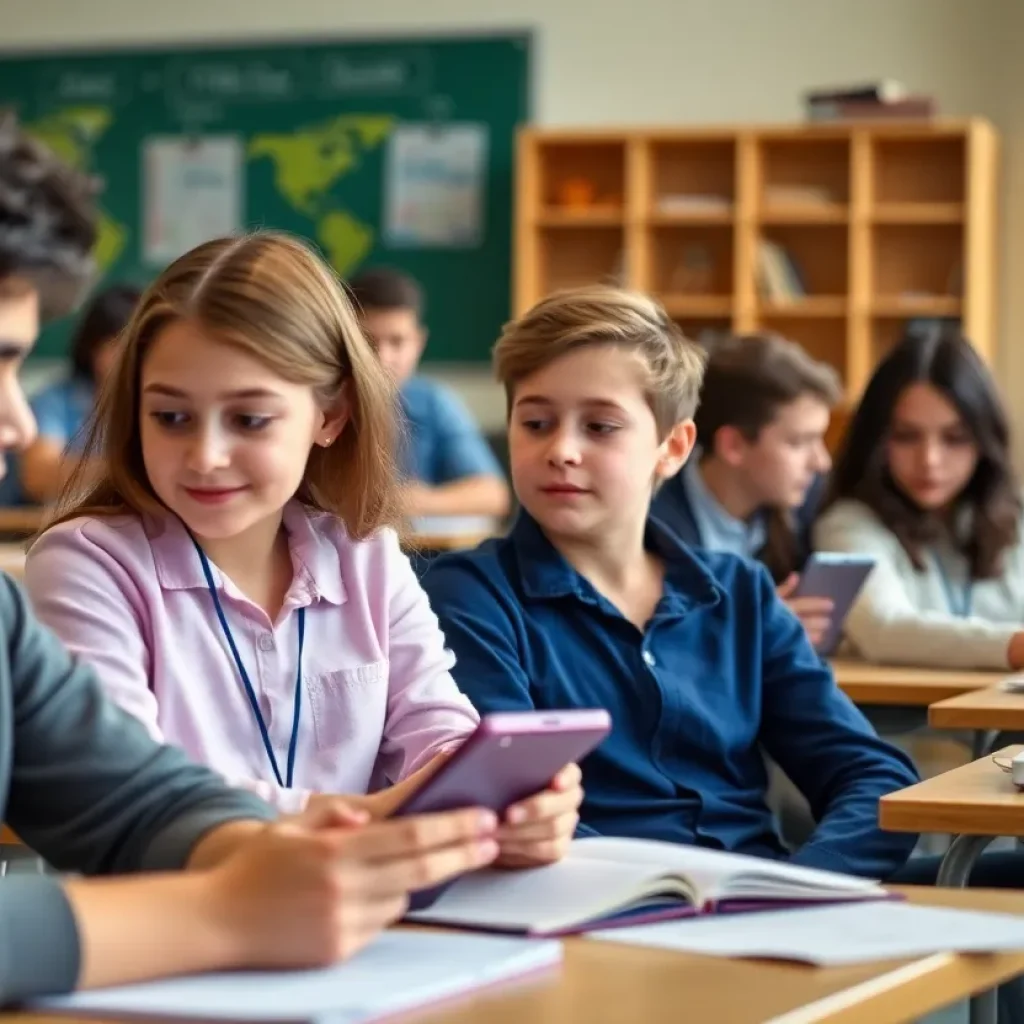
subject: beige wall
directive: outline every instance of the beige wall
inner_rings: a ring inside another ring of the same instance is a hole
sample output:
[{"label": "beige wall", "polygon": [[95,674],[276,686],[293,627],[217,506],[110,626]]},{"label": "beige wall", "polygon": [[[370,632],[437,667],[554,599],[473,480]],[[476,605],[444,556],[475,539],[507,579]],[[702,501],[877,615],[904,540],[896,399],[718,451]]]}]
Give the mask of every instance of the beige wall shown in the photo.
[{"label": "beige wall", "polygon": [[[1006,135],[1006,281],[1016,280],[1024,269],[1024,244],[1010,241],[1024,230],[1024,100],[1024,74],[1014,42],[1024,39],[1023,0],[633,0],[611,3],[599,14],[600,0],[425,0],[378,0],[371,4],[342,0],[248,0],[236,6],[225,0],[175,0],[175,4],[138,0],[0,0],[0,46],[27,47],[293,36],[312,36],[525,27],[537,29],[535,115],[546,125],[624,123],[787,121],[800,117],[799,95],[809,85],[890,76],[937,95],[944,113],[990,115]],[[1024,294],[1017,298],[1004,289],[1000,362],[1007,375],[1010,401],[1024,410],[1024,353],[1013,349],[1009,340],[1024,330]],[[490,424],[502,409],[479,371],[460,373],[451,369],[477,412]]]}]

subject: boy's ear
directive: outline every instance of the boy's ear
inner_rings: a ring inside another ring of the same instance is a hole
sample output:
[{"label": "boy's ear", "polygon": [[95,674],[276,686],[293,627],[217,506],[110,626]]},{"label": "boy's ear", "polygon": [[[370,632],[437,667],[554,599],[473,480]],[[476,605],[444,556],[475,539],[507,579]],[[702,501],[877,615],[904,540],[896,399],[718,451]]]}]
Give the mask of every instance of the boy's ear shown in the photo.
[{"label": "boy's ear", "polygon": [[696,441],[696,428],[693,419],[687,419],[673,426],[661,446],[661,454],[656,469],[658,477],[663,480],[669,479],[677,474],[689,458]]},{"label": "boy's ear", "polygon": [[320,424],[314,439],[315,443],[325,448],[333,444],[343,431],[351,416],[350,382],[346,379],[335,398],[327,408],[323,410]]},{"label": "boy's ear", "polygon": [[750,443],[740,430],[736,426],[728,425],[719,428],[715,435],[713,455],[727,465],[734,468],[740,465],[743,461]]}]

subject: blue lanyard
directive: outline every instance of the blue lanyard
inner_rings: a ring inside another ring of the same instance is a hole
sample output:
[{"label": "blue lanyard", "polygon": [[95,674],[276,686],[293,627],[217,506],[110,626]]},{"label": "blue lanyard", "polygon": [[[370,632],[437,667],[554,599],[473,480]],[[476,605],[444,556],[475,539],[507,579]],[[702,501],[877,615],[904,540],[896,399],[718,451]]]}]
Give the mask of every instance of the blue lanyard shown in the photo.
[{"label": "blue lanyard", "polygon": [[971,617],[973,601],[973,584],[969,580],[961,589],[954,588],[947,572],[939,556],[933,552],[933,558],[945,595],[949,611],[955,616],[961,618]]},{"label": "blue lanyard", "polygon": [[292,788],[299,725],[301,715],[302,665],[304,641],[305,608],[298,609],[298,664],[295,688],[293,720],[287,758],[286,776],[283,781],[265,721],[260,710],[257,698],[233,637],[217,592],[208,558],[196,539],[189,534],[197,551],[221,627],[233,657],[261,735],[264,746],[278,785],[287,788]]}]

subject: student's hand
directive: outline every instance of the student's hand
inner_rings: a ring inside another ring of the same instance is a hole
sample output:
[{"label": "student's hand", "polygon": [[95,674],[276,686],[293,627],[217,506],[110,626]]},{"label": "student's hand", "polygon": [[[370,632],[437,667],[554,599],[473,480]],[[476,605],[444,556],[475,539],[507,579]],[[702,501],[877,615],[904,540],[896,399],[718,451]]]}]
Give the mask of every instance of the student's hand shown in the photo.
[{"label": "student's hand", "polygon": [[306,807],[303,811],[288,815],[283,815],[278,819],[279,823],[290,824],[305,828],[356,828],[371,822],[372,815],[365,806],[366,797],[355,795],[338,796],[329,794],[313,794],[309,799]]},{"label": "student's hand", "polygon": [[268,826],[209,874],[209,909],[222,930],[228,963],[237,968],[292,968],[326,965],[352,955],[405,913],[409,892],[430,887],[493,862],[498,852],[495,815],[482,810],[468,810],[365,825],[361,828],[333,827],[334,808],[310,809],[303,826],[287,821]]},{"label": "student's hand", "polygon": [[308,807],[325,807],[337,805],[341,814],[363,816],[368,820],[380,821],[385,820],[448,761],[455,751],[453,749],[437,755],[415,772],[396,784],[373,794],[336,796],[330,795],[315,795],[310,798]]},{"label": "student's hand", "polygon": [[831,599],[823,597],[793,597],[799,582],[799,576],[793,573],[777,588],[777,595],[797,617],[801,622],[812,644],[816,646],[825,638],[831,625],[834,604]]},{"label": "student's hand", "polygon": [[583,798],[580,768],[572,763],[562,769],[552,782],[549,789],[509,808],[497,835],[500,846],[500,853],[497,862],[500,867],[513,868],[535,867],[558,861],[567,853],[579,819],[578,810]]}]

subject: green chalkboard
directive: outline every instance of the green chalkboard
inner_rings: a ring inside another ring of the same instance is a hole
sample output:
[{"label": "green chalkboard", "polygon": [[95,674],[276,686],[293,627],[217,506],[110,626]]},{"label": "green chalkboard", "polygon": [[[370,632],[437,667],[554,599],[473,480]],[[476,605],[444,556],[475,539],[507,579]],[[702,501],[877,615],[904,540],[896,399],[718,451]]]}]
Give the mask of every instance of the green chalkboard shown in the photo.
[{"label": "green chalkboard", "polygon": [[[44,54],[0,53],[0,105],[14,105],[26,126],[70,161],[95,173],[103,182],[101,230],[96,255],[104,280],[149,281],[197,230],[196,216],[173,217],[178,196],[190,211],[209,210],[199,223],[281,228],[315,241],[343,277],[366,265],[388,263],[417,276],[427,292],[428,361],[484,361],[509,310],[514,138],[517,127],[529,118],[529,36],[516,35],[288,43],[256,47],[50,52]],[[48,326],[37,352],[50,357],[66,352],[68,323]]]}]

